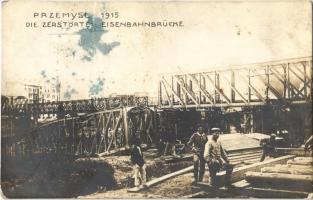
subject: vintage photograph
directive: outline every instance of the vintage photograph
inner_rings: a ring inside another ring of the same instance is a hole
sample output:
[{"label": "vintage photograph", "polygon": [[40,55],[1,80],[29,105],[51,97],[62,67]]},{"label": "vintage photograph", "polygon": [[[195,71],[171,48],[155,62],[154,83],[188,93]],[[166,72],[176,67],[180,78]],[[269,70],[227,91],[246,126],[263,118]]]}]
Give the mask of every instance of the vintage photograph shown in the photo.
[{"label": "vintage photograph", "polygon": [[49,1],[3,0],[1,4],[2,51],[1,76],[1,198],[48,198],[117,199],[168,198],[313,198],[312,74],[312,2],[308,0],[225,0],[221,1],[199,0],[162,1],[158,0],[128,1]]}]

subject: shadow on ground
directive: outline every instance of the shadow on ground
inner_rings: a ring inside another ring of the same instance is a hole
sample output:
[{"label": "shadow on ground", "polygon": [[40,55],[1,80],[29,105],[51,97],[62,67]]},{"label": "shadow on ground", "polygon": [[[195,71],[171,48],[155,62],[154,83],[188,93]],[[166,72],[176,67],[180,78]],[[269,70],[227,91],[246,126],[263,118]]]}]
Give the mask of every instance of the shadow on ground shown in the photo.
[{"label": "shadow on ground", "polygon": [[33,155],[28,157],[18,158],[19,157],[11,158],[2,158],[1,165],[1,185],[4,195],[9,198],[67,198],[90,194],[100,190],[104,191],[116,187],[116,182],[114,178],[114,168],[106,162],[103,161],[99,162],[89,159],[77,160],[73,157],[69,156],[54,154],[43,154],[41,155]]}]

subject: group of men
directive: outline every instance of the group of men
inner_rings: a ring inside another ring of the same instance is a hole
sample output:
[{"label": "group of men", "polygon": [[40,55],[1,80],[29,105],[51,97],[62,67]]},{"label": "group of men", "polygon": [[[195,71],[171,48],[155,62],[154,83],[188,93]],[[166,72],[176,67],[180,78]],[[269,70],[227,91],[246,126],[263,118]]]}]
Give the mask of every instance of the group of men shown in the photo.
[{"label": "group of men", "polygon": [[198,182],[202,182],[205,170],[205,164],[207,164],[209,169],[209,175],[210,179],[209,181],[212,186],[217,186],[218,182],[216,174],[222,169],[226,169],[225,186],[227,187],[231,186],[231,175],[233,168],[228,159],[227,154],[220,141],[218,140],[220,132],[220,128],[212,128],[211,131],[212,137],[209,139],[202,126],[199,126],[197,131],[191,136],[187,144],[187,145],[191,147],[194,154],[193,158],[194,166],[194,183]]}]

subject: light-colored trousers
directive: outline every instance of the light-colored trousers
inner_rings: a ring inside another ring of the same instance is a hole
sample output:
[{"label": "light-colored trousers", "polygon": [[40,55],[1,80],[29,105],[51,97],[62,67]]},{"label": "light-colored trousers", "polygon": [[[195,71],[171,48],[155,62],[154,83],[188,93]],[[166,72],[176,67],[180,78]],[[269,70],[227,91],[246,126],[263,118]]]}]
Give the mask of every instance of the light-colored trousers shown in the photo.
[{"label": "light-colored trousers", "polygon": [[135,179],[135,183],[134,183],[136,187],[140,185],[142,185],[146,184],[146,167],[145,163],[141,168],[138,164],[134,165],[133,170],[134,170],[134,174],[133,178]]}]

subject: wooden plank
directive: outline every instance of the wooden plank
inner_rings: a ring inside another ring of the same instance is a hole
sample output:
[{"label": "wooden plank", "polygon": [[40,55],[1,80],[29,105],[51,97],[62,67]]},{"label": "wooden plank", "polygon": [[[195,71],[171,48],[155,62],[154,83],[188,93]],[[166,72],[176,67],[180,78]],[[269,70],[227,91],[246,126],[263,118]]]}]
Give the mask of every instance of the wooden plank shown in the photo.
[{"label": "wooden plank", "polygon": [[307,175],[311,175],[313,174],[313,170],[312,166],[308,166],[294,165],[276,165],[273,167],[265,167],[261,169],[261,172],[264,173],[277,173],[292,174]]},{"label": "wooden plank", "polygon": [[230,155],[229,158],[231,160],[238,160],[247,159],[253,157],[257,157],[261,158],[262,152],[257,152],[255,153],[250,153],[250,154],[234,156]]},{"label": "wooden plank", "polygon": [[277,152],[280,154],[285,155],[289,155],[304,156],[310,156],[310,152],[306,152],[305,153],[304,148],[276,148]]},{"label": "wooden plank", "polygon": [[[287,160],[288,160],[295,157],[294,155],[286,155],[288,156],[284,156],[268,160],[262,162],[258,162],[253,164],[237,168],[234,169],[232,174],[231,181],[232,182],[236,182],[241,180],[244,179],[245,175],[245,173],[249,171],[253,171],[257,172],[261,171],[261,168],[274,165],[275,164],[285,164]],[[219,179],[219,181],[224,181],[226,173],[227,172],[224,171],[217,173],[217,175]]]},{"label": "wooden plank", "polygon": [[297,184],[312,185],[313,180],[313,176],[311,175],[302,175],[290,174],[270,173],[254,172],[250,171],[246,173],[245,178],[249,183],[256,183],[260,184],[263,182],[274,184],[286,184],[284,183],[293,184]]},{"label": "wooden plank", "polygon": [[304,161],[313,162],[313,158],[311,157],[295,157],[294,160],[297,161]]},{"label": "wooden plank", "polygon": [[252,164],[260,162],[260,158],[258,157],[259,158],[247,159],[249,160],[244,160],[243,163],[251,165]]},{"label": "wooden plank", "polygon": [[313,162],[310,160],[289,160],[288,159],[287,164],[294,165],[304,165],[313,166]]},{"label": "wooden plank", "polygon": [[202,197],[206,195],[207,195],[207,193],[203,191],[199,191],[201,192],[197,192],[189,195],[187,195],[180,198],[197,198]]},{"label": "wooden plank", "polygon": [[[147,188],[151,187],[167,180],[171,178],[176,177],[183,174],[190,172],[193,170],[193,166],[192,166],[185,168],[181,170],[174,172],[158,178],[152,180],[146,183]],[[144,188],[132,188],[131,191],[133,192],[137,192],[142,190]]]},{"label": "wooden plank", "polygon": [[123,147],[115,149],[114,149],[110,151],[104,152],[99,154],[95,154],[101,157],[104,156],[108,156],[116,154],[124,151],[128,149],[129,148]]},{"label": "wooden plank", "polygon": [[245,155],[253,153],[261,153],[264,151],[259,148],[258,148],[254,150],[246,150],[246,149],[239,151],[233,151],[228,153],[229,156],[233,156],[234,157],[238,155]]},{"label": "wooden plank", "polygon": [[250,188],[245,188],[242,192],[250,197],[267,198],[303,198],[307,197],[308,193],[307,192],[295,191],[285,190],[281,190],[269,188],[260,188],[248,187]]}]

